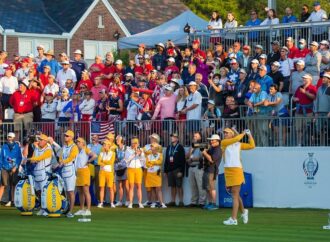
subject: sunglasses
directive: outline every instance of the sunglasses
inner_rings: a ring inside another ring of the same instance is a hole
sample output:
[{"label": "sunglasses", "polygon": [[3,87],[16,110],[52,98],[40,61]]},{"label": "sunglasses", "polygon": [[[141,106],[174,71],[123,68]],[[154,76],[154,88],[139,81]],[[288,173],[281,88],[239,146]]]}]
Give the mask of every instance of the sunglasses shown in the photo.
[{"label": "sunglasses", "polygon": [[66,137],[71,137],[68,135],[63,135]]}]

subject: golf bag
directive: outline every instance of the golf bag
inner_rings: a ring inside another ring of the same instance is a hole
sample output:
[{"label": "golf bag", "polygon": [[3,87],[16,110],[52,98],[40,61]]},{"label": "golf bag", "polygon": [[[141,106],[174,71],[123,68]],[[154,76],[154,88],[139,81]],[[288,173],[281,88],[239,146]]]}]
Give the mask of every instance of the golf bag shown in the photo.
[{"label": "golf bag", "polygon": [[15,199],[14,203],[16,208],[21,211],[21,215],[26,216],[30,216],[33,214],[33,210],[36,206],[36,196],[34,187],[34,183],[33,176],[31,175],[27,175],[24,173],[19,174],[20,178],[20,179],[18,183],[15,188]]},{"label": "golf bag", "polygon": [[48,214],[48,217],[60,217],[62,213],[63,214],[66,214],[69,210],[69,203],[65,196],[62,195],[63,190],[64,186],[64,183],[57,171],[56,173],[54,173],[50,174],[48,181],[44,187],[43,187],[41,195],[41,208],[45,210]]}]

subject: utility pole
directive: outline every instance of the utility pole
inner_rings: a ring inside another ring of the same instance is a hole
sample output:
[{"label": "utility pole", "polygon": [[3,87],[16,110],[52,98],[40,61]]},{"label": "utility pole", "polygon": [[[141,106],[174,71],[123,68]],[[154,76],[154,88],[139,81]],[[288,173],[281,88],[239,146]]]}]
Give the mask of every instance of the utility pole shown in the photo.
[{"label": "utility pole", "polygon": [[276,0],[268,0],[268,8],[271,9],[275,9],[276,11]]}]

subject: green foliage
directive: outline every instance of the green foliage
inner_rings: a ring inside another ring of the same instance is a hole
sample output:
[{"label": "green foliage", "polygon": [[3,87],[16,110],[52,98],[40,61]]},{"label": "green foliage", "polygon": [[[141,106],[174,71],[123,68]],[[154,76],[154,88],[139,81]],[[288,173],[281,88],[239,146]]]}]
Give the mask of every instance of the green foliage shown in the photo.
[{"label": "green foliage", "polygon": [[[217,10],[220,14],[224,24],[226,21],[226,16],[229,11],[233,12],[236,19],[239,25],[245,25],[245,22],[250,18],[249,13],[251,9],[256,9],[259,13],[259,17],[262,21],[266,16],[266,12],[263,10],[267,7],[268,1],[266,0],[229,0],[225,1],[221,0],[182,0],[192,11],[204,19],[209,20],[211,15],[212,11]],[[285,9],[287,7],[291,7],[295,16],[300,19],[301,8],[303,4],[308,4],[311,13],[313,10],[313,4],[314,0],[298,0],[294,1],[280,0],[276,0],[276,8],[278,17],[281,21],[284,15]],[[330,5],[328,0],[320,0],[321,6],[329,15],[330,11]]]}]

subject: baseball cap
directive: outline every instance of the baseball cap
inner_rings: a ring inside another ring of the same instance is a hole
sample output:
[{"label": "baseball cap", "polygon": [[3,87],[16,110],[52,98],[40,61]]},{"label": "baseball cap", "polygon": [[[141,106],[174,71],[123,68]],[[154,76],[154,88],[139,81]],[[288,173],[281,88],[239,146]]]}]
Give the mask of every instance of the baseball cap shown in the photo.
[{"label": "baseball cap", "polygon": [[174,132],[169,136],[174,137],[179,137],[178,133],[176,132]]},{"label": "baseball cap", "polygon": [[263,46],[258,44],[254,46],[256,47],[254,48],[258,48],[263,50]]},{"label": "baseball cap", "polygon": [[330,78],[330,74],[326,73],[324,73],[323,76],[324,77],[328,78],[329,80]]},{"label": "baseball cap", "polygon": [[325,40],[322,40],[320,43],[320,44],[329,46],[329,42]]},{"label": "baseball cap", "polygon": [[141,43],[137,46],[140,47],[145,48],[145,44]]},{"label": "baseball cap", "polygon": [[280,45],[279,41],[275,40],[276,41],[272,41],[271,44],[274,45]]},{"label": "baseball cap", "polygon": [[308,74],[303,75],[302,78],[305,79],[312,79],[312,76],[311,75],[307,73]]},{"label": "baseball cap", "polygon": [[48,136],[44,134],[41,134],[37,136],[37,139],[40,140],[48,141]]},{"label": "baseball cap", "polygon": [[262,54],[259,56],[259,60],[260,58],[263,59],[267,59],[267,55],[266,54]]},{"label": "baseball cap", "polygon": [[158,134],[154,133],[152,134],[148,137],[156,139],[159,143],[160,141],[160,136]]},{"label": "baseball cap", "polygon": [[259,64],[259,61],[257,59],[253,59],[251,62],[251,63],[258,64]]},{"label": "baseball cap", "polygon": [[248,45],[244,45],[243,48],[245,50],[250,50],[250,46]]},{"label": "baseball cap", "polygon": [[302,39],[299,40],[299,43],[304,44],[306,44],[306,40],[302,38]]},{"label": "baseball cap", "polygon": [[305,65],[305,61],[303,60],[299,60],[295,63],[298,65],[303,65],[304,66]]},{"label": "baseball cap", "polygon": [[133,77],[133,74],[129,72],[130,73],[126,73],[125,76]]},{"label": "baseball cap", "polygon": [[174,62],[175,62],[175,59],[172,57],[171,57],[167,59],[169,60],[167,61]]},{"label": "baseball cap", "polygon": [[7,137],[10,137],[15,138],[15,133],[11,132],[10,131],[7,135]]},{"label": "baseball cap", "polygon": [[237,58],[236,54],[234,53],[230,53],[228,57],[231,58]]},{"label": "baseball cap", "polygon": [[161,47],[164,49],[165,49],[165,47],[163,43],[159,43],[155,45]]},{"label": "baseball cap", "polygon": [[173,89],[169,84],[165,86],[165,90],[172,91],[173,91]]},{"label": "baseball cap", "polygon": [[291,37],[289,37],[285,40],[288,41],[293,42],[293,38]]},{"label": "baseball cap", "polygon": [[194,81],[190,81],[192,82],[189,82],[188,86],[192,86],[193,85],[197,86],[197,83]]},{"label": "baseball cap", "polygon": [[260,70],[264,70],[267,71],[267,67],[265,65],[261,65],[257,68]]},{"label": "baseball cap", "polygon": [[312,42],[308,45],[313,46],[319,47],[318,46],[320,45],[315,41]]},{"label": "baseball cap", "polygon": [[191,43],[194,44],[200,44],[200,41],[197,39],[196,39]]},{"label": "baseball cap", "polygon": [[319,6],[320,4],[320,2],[316,1],[313,3],[313,6]]},{"label": "baseball cap", "polygon": [[69,65],[70,64],[69,61],[66,60],[60,63],[63,65]]},{"label": "baseball cap", "polygon": [[237,64],[238,63],[236,59],[232,59],[230,62],[230,64]]},{"label": "baseball cap", "polygon": [[122,65],[123,64],[122,60],[118,59],[117,61],[116,59],[115,65]]},{"label": "baseball cap", "polygon": [[281,50],[286,50],[284,51],[289,52],[289,49],[285,46],[281,47]]},{"label": "baseball cap", "polygon": [[74,54],[78,54],[82,55],[82,51],[79,49],[78,49],[74,51]]},{"label": "baseball cap", "polygon": [[70,136],[70,137],[74,138],[74,132],[71,130],[67,130],[65,133],[66,136]]},{"label": "baseball cap", "polygon": [[277,61],[275,61],[271,64],[278,67],[280,67],[281,66],[279,62]]},{"label": "baseball cap", "polygon": [[53,97],[54,96],[53,93],[49,92],[50,93],[46,93],[45,96],[49,96]]},{"label": "baseball cap", "polygon": [[34,55],[31,53],[30,53],[26,56],[29,58],[34,58]]},{"label": "baseball cap", "polygon": [[27,87],[28,89],[29,85],[29,81],[27,79],[23,79],[25,80],[20,81],[20,85],[21,84]]},{"label": "baseball cap", "polygon": [[242,73],[247,74],[244,68],[241,68],[239,71],[239,73]]},{"label": "baseball cap", "polygon": [[206,138],[209,140],[220,140],[220,136],[217,134],[213,134],[210,138]]},{"label": "baseball cap", "polygon": [[38,45],[37,48],[37,49],[41,48],[39,49],[44,49],[46,48],[42,45]]},{"label": "baseball cap", "polygon": [[208,104],[216,105],[214,104],[216,103],[212,100],[208,100]]}]

